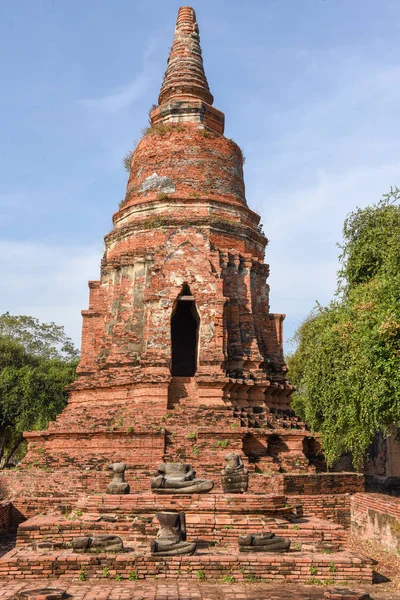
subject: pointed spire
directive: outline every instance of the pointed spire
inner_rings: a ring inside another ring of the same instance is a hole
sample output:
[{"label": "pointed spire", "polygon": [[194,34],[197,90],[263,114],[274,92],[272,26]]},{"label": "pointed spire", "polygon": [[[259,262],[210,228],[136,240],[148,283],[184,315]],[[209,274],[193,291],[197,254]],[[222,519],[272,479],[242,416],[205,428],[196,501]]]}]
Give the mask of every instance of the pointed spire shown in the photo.
[{"label": "pointed spire", "polygon": [[211,106],[214,98],[210,92],[203,65],[198,25],[196,19],[195,11],[191,7],[185,6],[179,9],[173,41],[164,78],[159,97],[159,105],[163,104],[173,99],[183,99],[194,98],[205,102]]}]

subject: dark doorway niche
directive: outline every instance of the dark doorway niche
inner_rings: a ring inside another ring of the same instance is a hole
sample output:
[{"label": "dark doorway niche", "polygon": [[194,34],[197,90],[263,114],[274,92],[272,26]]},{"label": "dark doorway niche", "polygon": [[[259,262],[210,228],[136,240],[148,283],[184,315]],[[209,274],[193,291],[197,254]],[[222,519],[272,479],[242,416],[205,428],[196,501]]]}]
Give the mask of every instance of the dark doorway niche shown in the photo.
[{"label": "dark doorway niche", "polygon": [[268,455],[267,445],[266,444],[265,439],[260,439],[248,432],[242,441],[242,446],[243,452],[249,459],[249,463],[256,463],[263,457]]},{"label": "dark doorway niche", "polygon": [[326,467],[325,460],[320,442],[313,437],[305,437],[303,440],[303,452],[309,461],[310,465],[315,465],[317,472],[324,471]]},{"label": "dark doorway niche", "polygon": [[191,377],[195,375],[197,368],[197,355],[199,324],[200,319],[196,307],[194,297],[192,296],[188,285],[184,283],[182,290],[177,299],[171,318],[171,339],[172,351],[171,372],[172,376],[187,377]]},{"label": "dark doorway niche", "polygon": [[278,458],[278,454],[279,455],[283,453],[289,452],[289,449],[287,445],[284,441],[283,438],[273,433],[268,439],[268,454],[274,458]]}]

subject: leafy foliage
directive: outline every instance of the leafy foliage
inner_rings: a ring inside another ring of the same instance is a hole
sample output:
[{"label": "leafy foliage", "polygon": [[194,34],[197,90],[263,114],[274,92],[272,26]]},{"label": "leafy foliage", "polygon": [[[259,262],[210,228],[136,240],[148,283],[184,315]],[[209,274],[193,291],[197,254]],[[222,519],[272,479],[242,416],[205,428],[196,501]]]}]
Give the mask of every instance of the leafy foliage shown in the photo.
[{"label": "leafy foliage", "polygon": [[342,264],[339,274],[339,289],[347,292],[353,287],[361,283],[365,283],[377,275],[396,276],[400,269],[400,255],[399,251],[400,243],[399,235],[400,229],[400,209],[398,203],[400,199],[400,190],[395,187],[375,205],[369,206],[363,209],[358,209],[346,218],[343,229],[344,243],[339,246],[342,252],[339,257]]},{"label": "leafy foliage", "polygon": [[400,221],[399,190],[395,188],[377,204],[351,213],[345,220],[337,298],[326,307],[318,305],[296,332],[297,350],[287,359],[292,379],[297,388],[294,398],[294,409],[309,423],[313,430],[321,433],[327,462],[331,466],[344,452],[351,452],[356,466],[361,465],[376,432],[386,435],[389,425],[400,424]]},{"label": "leafy foliage", "polygon": [[68,360],[72,360],[78,358],[79,352],[74,346],[72,340],[66,336],[63,326],[58,326],[53,322],[49,323],[41,323],[37,318],[23,315],[19,316],[14,316],[7,312],[0,316],[0,336],[19,342],[24,348],[27,353],[46,359],[59,358]]},{"label": "leafy foliage", "polygon": [[131,150],[125,154],[122,160],[125,169],[129,174],[130,172],[133,155],[134,150]]},{"label": "leafy foliage", "polygon": [[23,451],[23,430],[44,429],[65,406],[67,399],[66,387],[74,380],[78,352],[74,347],[71,340],[66,336],[63,328],[54,324],[41,323],[35,318],[23,316],[14,316],[6,313],[0,317],[0,465],[7,466],[13,458],[20,457]]}]

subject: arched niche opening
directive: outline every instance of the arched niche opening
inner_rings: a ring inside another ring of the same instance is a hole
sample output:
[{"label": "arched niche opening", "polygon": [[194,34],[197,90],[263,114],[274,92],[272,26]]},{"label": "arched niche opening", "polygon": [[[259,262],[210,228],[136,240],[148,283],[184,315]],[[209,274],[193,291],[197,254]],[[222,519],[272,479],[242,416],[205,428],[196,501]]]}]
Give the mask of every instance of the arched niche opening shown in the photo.
[{"label": "arched niche opening", "polygon": [[171,375],[181,377],[191,377],[195,375],[197,369],[198,355],[198,344],[200,319],[194,298],[191,293],[189,286],[184,284],[175,304],[171,317]]}]

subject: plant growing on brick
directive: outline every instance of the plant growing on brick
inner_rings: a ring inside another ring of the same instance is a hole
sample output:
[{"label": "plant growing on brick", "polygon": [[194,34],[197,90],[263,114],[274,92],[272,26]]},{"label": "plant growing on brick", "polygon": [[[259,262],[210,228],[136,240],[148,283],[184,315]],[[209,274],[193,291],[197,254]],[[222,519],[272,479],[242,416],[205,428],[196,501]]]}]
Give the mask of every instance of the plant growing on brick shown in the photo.
[{"label": "plant growing on brick", "polygon": [[229,439],[225,439],[223,440],[217,440],[219,441],[215,442],[214,447],[217,448],[226,449],[229,444]]},{"label": "plant growing on brick", "polygon": [[322,580],[313,577],[308,579],[305,582],[305,584],[310,585],[323,585],[323,584]]},{"label": "plant growing on brick", "polygon": [[79,580],[82,581],[86,581],[87,579],[86,571],[83,569],[81,569],[79,573]]},{"label": "plant growing on brick", "polygon": [[123,579],[122,575],[117,573],[115,576],[115,580],[118,581],[122,581]]},{"label": "plant growing on brick", "polygon": [[231,584],[235,583],[235,579],[233,575],[225,575],[222,577],[222,581],[225,583]]},{"label": "plant growing on brick", "polygon": [[260,577],[256,577],[256,575],[252,573],[253,574],[249,574],[246,579],[248,583],[255,583],[262,582],[262,578]]},{"label": "plant growing on brick", "polygon": [[199,570],[196,572],[196,576],[199,581],[202,581],[206,579],[205,574],[203,570]]},{"label": "plant growing on brick", "polygon": [[102,574],[104,578],[108,578],[110,573],[110,571],[108,565],[107,565],[105,566],[104,566],[102,570]]},{"label": "plant growing on brick", "polygon": [[316,575],[318,571],[316,567],[312,565],[311,565],[309,569],[310,570],[310,574],[312,575]]},{"label": "plant growing on brick", "polygon": [[336,571],[336,567],[334,561],[331,561],[329,565],[329,570],[331,573],[335,573]]},{"label": "plant growing on brick", "polygon": [[129,572],[128,576],[128,580],[130,581],[134,581],[138,580],[138,575],[137,571],[133,570]]},{"label": "plant growing on brick", "polygon": [[130,170],[132,161],[134,150],[129,150],[124,156],[122,160],[125,169],[129,174]]}]

